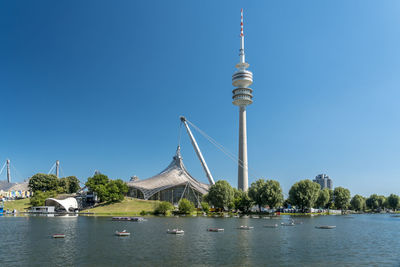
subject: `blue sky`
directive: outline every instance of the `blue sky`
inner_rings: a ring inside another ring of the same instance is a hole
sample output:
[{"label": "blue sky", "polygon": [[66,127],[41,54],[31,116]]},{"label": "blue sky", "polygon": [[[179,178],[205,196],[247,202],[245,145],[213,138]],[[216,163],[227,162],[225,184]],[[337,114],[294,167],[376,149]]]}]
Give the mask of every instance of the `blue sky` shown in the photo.
[{"label": "blue sky", "polygon": [[[400,1],[297,1],[13,1],[1,1],[0,6],[0,158],[1,166],[7,157],[12,160],[14,181],[20,181],[38,172],[47,173],[57,158],[61,163],[63,175],[75,175],[83,182],[97,169],[113,178],[129,179],[133,174],[143,179],[156,174],[169,164],[176,149],[179,132],[179,116],[183,115],[236,155],[238,141],[238,108],[231,103],[231,76],[238,61],[240,8],[244,7],[245,17],[246,58],[254,75],[254,103],[248,107],[248,148],[250,183],[261,177],[278,180],[286,193],[294,182],[326,172],[333,179],[334,185],[349,188],[352,194],[379,194],[400,193],[400,90]],[[235,164],[198,133],[194,132],[214,178],[227,180],[237,187],[237,169]],[[207,181],[186,133],[182,132],[182,152],[186,166],[193,175],[203,182]]]}]

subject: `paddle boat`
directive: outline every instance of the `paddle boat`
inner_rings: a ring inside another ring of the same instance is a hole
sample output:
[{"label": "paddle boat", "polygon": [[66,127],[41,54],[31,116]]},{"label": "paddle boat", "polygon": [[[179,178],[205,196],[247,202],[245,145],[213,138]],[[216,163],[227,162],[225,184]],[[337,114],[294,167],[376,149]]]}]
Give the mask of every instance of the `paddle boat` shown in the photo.
[{"label": "paddle boat", "polygon": [[116,231],[115,234],[117,236],[130,236],[130,233],[125,230],[121,231],[120,233],[120,231]]},{"label": "paddle boat", "polygon": [[52,237],[55,238],[65,238],[65,234],[53,234]]},{"label": "paddle boat", "polygon": [[145,221],[145,219],[141,217],[112,217],[112,220],[115,221],[125,221],[140,222]]},{"label": "paddle boat", "polygon": [[324,225],[322,226],[317,226],[314,228],[321,229],[333,229],[337,227],[335,226]]},{"label": "paddle boat", "polygon": [[222,232],[225,230],[222,228],[208,228],[207,231],[212,232]]},{"label": "paddle boat", "polygon": [[277,228],[278,226],[278,224],[274,224],[272,225],[265,225],[262,227],[269,228]]},{"label": "paddle boat", "polygon": [[173,230],[168,229],[167,232],[169,234],[184,234],[184,230],[176,229],[171,229]]},{"label": "paddle boat", "polygon": [[245,230],[250,230],[255,228],[250,226],[245,226],[241,225],[243,226],[238,227],[238,229]]},{"label": "paddle boat", "polygon": [[294,226],[295,224],[293,221],[291,222],[285,222],[287,223],[283,222],[280,224],[283,226]]}]

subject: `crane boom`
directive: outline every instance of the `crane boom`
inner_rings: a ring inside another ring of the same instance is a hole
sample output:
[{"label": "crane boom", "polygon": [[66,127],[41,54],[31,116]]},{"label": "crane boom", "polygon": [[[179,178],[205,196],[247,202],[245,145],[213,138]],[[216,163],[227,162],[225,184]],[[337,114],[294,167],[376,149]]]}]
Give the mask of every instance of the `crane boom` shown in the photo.
[{"label": "crane boom", "polygon": [[186,121],[186,118],[182,116],[181,115],[180,119],[183,124],[184,124],[188,134],[191,140],[191,142],[198,157],[205,172],[210,184],[212,185],[215,184],[214,180],[201,152],[195,139]]}]

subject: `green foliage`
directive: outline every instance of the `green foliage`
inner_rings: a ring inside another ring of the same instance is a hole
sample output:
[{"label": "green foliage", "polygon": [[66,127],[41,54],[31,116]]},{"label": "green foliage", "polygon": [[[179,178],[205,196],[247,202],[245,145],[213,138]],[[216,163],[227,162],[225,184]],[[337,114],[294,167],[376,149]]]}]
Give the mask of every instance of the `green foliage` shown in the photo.
[{"label": "green foliage", "polygon": [[166,202],[165,201],[158,203],[154,211],[155,214],[161,214],[166,215],[168,212],[173,210],[174,208],[174,207],[170,202]]},{"label": "green foliage", "polygon": [[369,209],[374,210],[378,208],[379,206],[378,196],[377,194],[373,194],[368,198],[366,200],[366,205]]},{"label": "green foliage", "polygon": [[125,195],[128,191],[128,186],[120,179],[115,180],[111,180],[105,175],[99,173],[89,178],[85,184],[91,191],[96,192],[101,202],[118,202],[123,200]]},{"label": "green foliage", "polygon": [[396,194],[391,194],[387,199],[387,206],[392,209],[395,210],[399,207],[400,201],[400,200],[399,196],[395,195]]},{"label": "green foliage", "polygon": [[257,204],[261,211],[261,206],[267,205],[271,208],[275,208],[283,203],[283,196],[281,187],[278,181],[272,180],[268,180],[260,179],[250,185],[248,194],[251,199]]},{"label": "green foliage", "polygon": [[249,212],[254,203],[250,197],[249,197],[247,192],[243,192],[242,190],[236,190],[235,193],[234,206],[236,209],[241,211],[245,213]]},{"label": "green foliage", "polygon": [[258,205],[259,209],[266,204],[265,198],[263,198],[263,193],[265,185],[266,184],[264,179],[258,179],[258,180],[252,183],[248,191],[248,194],[250,198],[254,201],[254,203]]},{"label": "green foliage", "polygon": [[60,193],[75,193],[80,189],[79,180],[74,176],[69,176],[67,177],[66,177],[59,179],[58,185],[61,189],[57,190],[60,191],[62,192]]},{"label": "green foliage", "polygon": [[336,187],[334,190],[334,201],[336,208],[343,210],[347,209],[350,204],[350,201],[351,197],[350,192],[348,189],[341,187]]},{"label": "green foliage", "polygon": [[179,213],[184,214],[189,214],[195,210],[195,206],[192,202],[185,198],[183,198],[179,201],[178,205],[178,209]]},{"label": "green foliage", "polygon": [[321,208],[325,208],[329,202],[330,198],[330,193],[328,188],[326,188],[324,189],[319,191],[319,194],[316,203],[316,207]]},{"label": "green foliage", "polygon": [[31,191],[35,192],[40,191],[53,191],[58,189],[58,179],[55,175],[51,174],[50,175],[39,173],[37,173],[30,178],[29,181],[28,187],[29,187]]},{"label": "green foliage", "polygon": [[356,211],[364,211],[366,207],[366,202],[364,197],[360,195],[356,195],[351,199],[350,204],[352,209]]},{"label": "green foliage", "polygon": [[372,210],[383,209],[385,206],[386,198],[383,196],[379,196],[376,194],[374,194],[367,198],[366,203],[367,207]]},{"label": "green foliage", "polygon": [[201,206],[203,211],[207,213],[209,212],[210,207],[208,203],[204,201],[202,203],[201,201]]},{"label": "green foliage", "polygon": [[274,180],[267,180],[264,187],[262,191],[262,197],[267,205],[271,208],[275,208],[283,204],[283,196],[282,189],[279,182]]},{"label": "green foliage", "polygon": [[327,204],[326,203],[326,207],[330,209],[334,209],[335,208],[334,203],[334,193],[333,195],[334,191],[331,189],[329,189],[329,200]]},{"label": "green foliage", "polygon": [[289,191],[289,200],[291,204],[296,206],[303,210],[307,208],[309,208],[313,207],[319,195],[320,187],[320,185],[308,179],[306,180],[302,180],[294,184]]},{"label": "green foliage", "polygon": [[33,206],[44,206],[45,202],[46,199],[49,198],[56,197],[57,193],[56,191],[45,191],[47,192],[40,191],[36,191],[30,199],[30,204]]},{"label": "green foliage", "polygon": [[223,180],[220,180],[210,187],[208,194],[207,199],[211,205],[212,205],[216,208],[220,208],[223,209],[232,205],[230,204],[233,203],[234,195],[234,191],[233,189],[227,181]]},{"label": "green foliage", "polygon": [[124,194],[125,196],[128,191],[128,186],[120,179],[116,179],[118,180],[110,180],[106,186],[107,192],[105,199],[106,202],[119,202],[123,200],[124,198]]}]

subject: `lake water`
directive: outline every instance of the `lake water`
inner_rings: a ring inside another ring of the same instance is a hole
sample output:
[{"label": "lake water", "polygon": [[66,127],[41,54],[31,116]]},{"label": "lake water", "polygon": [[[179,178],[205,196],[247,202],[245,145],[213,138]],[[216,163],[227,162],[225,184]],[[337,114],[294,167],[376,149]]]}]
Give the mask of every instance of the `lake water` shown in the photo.
[{"label": "lake water", "polygon": [[[288,217],[284,216],[280,219],[180,217],[149,217],[146,222],[125,222],[111,221],[111,217],[83,217],[68,218],[35,216],[25,217],[0,217],[0,266],[215,266],[400,266],[400,219],[386,215],[356,215],[352,218],[336,216],[296,217],[295,220],[304,223],[293,226],[280,226],[276,228],[266,228],[262,226],[288,221]],[[177,227],[182,228],[186,233],[180,236],[167,234],[165,230]],[[115,230],[125,230],[132,233],[130,237],[118,237],[114,235]],[[336,229],[327,230],[315,229],[319,225],[337,225]],[[206,232],[207,227],[225,228],[225,232]],[[53,233],[66,233],[65,239],[51,239]],[[253,230],[238,230],[241,225],[254,226]]]}]

